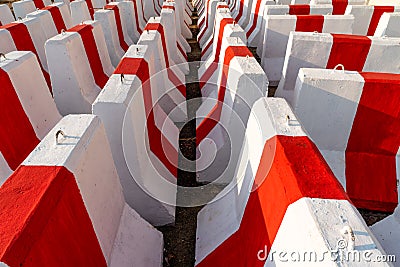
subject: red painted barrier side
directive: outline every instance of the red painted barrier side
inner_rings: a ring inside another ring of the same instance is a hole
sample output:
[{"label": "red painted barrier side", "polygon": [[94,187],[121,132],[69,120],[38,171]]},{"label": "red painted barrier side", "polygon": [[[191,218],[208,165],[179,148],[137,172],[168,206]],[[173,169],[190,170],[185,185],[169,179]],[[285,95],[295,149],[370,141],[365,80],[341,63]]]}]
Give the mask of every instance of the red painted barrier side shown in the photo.
[{"label": "red painted barrier side", "polygon": [[[143,98],[146,111],[147,123],[147,131],[150,147],[151,150],[170,172],[177,178],[177,171],[178,153],[174,147],[157,127],[155,121],[153,106],[152,92],[151,90],[149,68],[148,63],[144,59],[138,58],[123,58],[115,70],[113,74],[129,74],[138,76],[142,83]],[[173,163],[168,159],[173,159],[175,163]]]},{"label": "red painted barrier side", "polygon": [[275,136],[266,142],[255,179],[263,183],[254,191],[250,195],[239,229],[216,249],[197,265],[198,267],[225,266],[264,266],[264,262],[257,259],[257,252],[266,246],[270,249],[274,241],[287,209],[289,205],[304,197],[326,199],[348,199],[346,194],[314,144],[306,137]]},{"label": "red painted barrier side", "polygon": [[396,171],[396,155],[400,145],[400,137],[398,133],[400,132],[400,75],[395,74],[373,73],[361,73],[365,81],[363,90],[347,145],[346,154],[346,185],[349,196],[357,207],[383,211],[393,212],[398,203],[398,199]]},{"label": "red painted barrier side", "polygon": [[255,9],[255,13],[250,14],[250,16],[254,16],[251,28],[246,32],[246,36],[249,37],[253,32],[256,29],[257,23],[259,16],[262,16],[262,14],[260,14],[261,0],[257,0]]},{"label": "red painted barrier side", "polygon": [[348,0],[332,0],[333,10],[332,14],[335,15],[341,15],[345,14],[345,11],[348,5]]},{"label": "red painted barrier side", "polygon": [[310,5],[289,5],[289,14],[292,15],[309,15],[310,13]]},{"label": "red painted barrier side", "polygon": [[170,68],[169,58],[166,41],[165,36],[165,32],[163,26],[159,23],[148,23],[145,28],[145,30],[156,30],[161,36],[162,45],[164,57],[165,63],[166,61],[167,74],[169,79],[180,92],[182,95],[186,97],[186,86],[180,82],[179,78],[176,75]]},{"label": "red painted barrier side", "polygon": [[253,57],[252,53],[251,53],[247,47],[243,46],[229,46],[226,50],[224,60],[221,80],[220,81],[218,93],[218,101],[206,117],[202,121],[199,125],[196,130],[196,144],[199,145],[207,136],[218,123],[219,123],[222,111],[226,90],[230,64],[231,60],[235,57]]},{"label": "red painted barrier side", "polygon": [[68,32],[77,32],[81,36],[84,48],[88,58],[90,67],[94,77],[96,84],[101,88],[103,88],[107,82],[109,78],[104,72],[100,57],[95,40],[93,32],[93,26],[85,24],[80,24],[68,30]]},{"label": "red painted barrier side", "polygon": [[128,50],[129,46],[125,41],[122,27],[121,18],[119,9],[117,5],[108,5],[104,6],[104,9],[113,11],[116,23],[118,36],[120,44],[122,48],[125,52]]},{"label": "red painted barrier side", "polygon": [[326,68],[331,69],[335,68],[339,64],[343,64],[346,70],[355,71],[362,71],[370,49],[372,43],[371,39],[365,36],[350,35],[340,34],[331,34],[333,37],[333,43],[330,54],[328,62]]},{"label": "red painted barrier side", "polygon": [[[137,5],[136,1],[132,1],[134,6],[135,16],[136,28],[139,34],[141,35],[142,33],[142,31],[140,27],[139,21],[139,17]],[[142,12],[145,12],[143,10],[142,8]],[[143,14],[143,19],[144,17],[144,13]]]},{"label": "red painted barrier side", "polygon": [[0,83],[1,87],[0,94],[0,123],[1,127],[0,136],[1,141],[0,144],[0,150],[11,169],[15,170],[31,152],[39,142],[35,132],[22,106],[12,83],[8,75],[4,70],[0,69]]},{"label": "red painted barrier side", "polygon": [[11,266],[106,266],[105,260],[73,174],[64,167],[42,166],[20,166],[3,185],[0,189],[0,219],[1,223],[0,230],[0,260]]},{"label": "red painted barrier side", "polygon": [[324,16],[322,15],[297,15],[296,18],[296,26],[295,31],[302,32],[316,32],[314,31],[321,33],[323,29],[324,21]]},{"label": "red painted barrier side", "polygon": [[373,36],[378,25],[380,19],[383,14],[383,13],[387,12],[391,12],[390,13],[394,12],[394,6],[374,6],[374,10],[373,13],[368,30],[367,35],[369,36]]},{"label": "red painted barrier side", "polygon": [[54,23],[57,29],[58,33],[61,33],[62,30],[67,30],[67,27],[66,27],[61,13],[59,8],[56,6],[46,6],[48,7],[44,7],[43,10],[48,10],[50,13],[52,17]]}]

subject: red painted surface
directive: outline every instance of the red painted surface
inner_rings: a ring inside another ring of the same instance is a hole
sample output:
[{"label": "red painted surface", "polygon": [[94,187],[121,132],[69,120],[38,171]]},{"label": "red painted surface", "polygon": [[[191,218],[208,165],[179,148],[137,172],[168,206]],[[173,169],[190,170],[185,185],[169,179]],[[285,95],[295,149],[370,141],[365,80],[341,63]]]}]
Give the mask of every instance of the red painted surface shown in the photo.
[{"label": "red painted surface", "polygon": [[[155,121],[155,116],[153,107],[152,90],[150,82],[150,76],[148,63],[142,58],[123,58],[115,70],[113,74],[126,74],[135,75],[142,81],[142,89],[147,121],[147,131],[150,147],[151,150],[170,172],[177,178],[177,173],[178,153],[174,147],[157,127]],[[173,162],[169,161],[173,159]]]},{"label": "red painted surface", "polygon": [[263,250],[266,246],[270,249],[274,241],[287,209],[289,205],[302,198],[337,199],[348,199],[346,194],[314,144],[306,137],[275,136],[266,142],[255,179],[261,183],[259,187],[250,194],[239,229],[227,239],[202,261],[196,266],[201,267],[226,266],[264,266],[264,262],[257,259],[258,250]]},{"label": "red painted surface", "polygon": [[125,41],[124,36],[122,25],[120,12],[118,6],[116,5],[108,5],[104,6],[104,9],[113,11],[116,23],[118,36],[121,47],[125,52],[128,50],[129,46]]},{"label": "red painted surface", "polygon": [[296,26],[295,31],[302,32],[316,32],[314,31],[321,33],[323,29],[324,23],[324,16],[322,15],[297,15],[296,18]]},{"label": "red painted surface", "polygon": [[42,0],[33,0],[35,7],[39,9],[44,8],[45,6]]},{"label": "red painted surface", "polygon": [[353,71],[362,71],[370,49],[372,40],[365,36],[350,35],[340,34],[331,34],[333,37],[333,44],[330,53],[329,59],[326,68],[331,69],[335,68],[339,64],[343,64],[346,70]]},{"label": "red painted surface", "polygon": [[261,0],[257,0],[256,4],[255,11],[253,14],[251,11],[250,17],[251,15],[250,21],[252,21],[252,25],[250,29],[246,32],[246,36],[248,37],[253,33],[256,28],[258,20],[261,15],[262,18],[263,14],[260,14]]},{"label": "red painted surface", "polygon": [[[200,79],[199,83],[201,88],[205,87],[204,86],[208,81],[212,75],[217,69],[220,56],[221,49],[222,43],[223,35],[225,28],[228,24],[233,24],[234,20],[231,18],[223,18],[220,23],[219,31],[218,34],[218,38],[215,50],[213,62],[212,63],[205,72]],[[210,42],[211,46],[212,42]]]},{"label": "red painted surface", "polygon": [[93,30],[93,26],[85,24],[80,24],[68,30],[68,32],[75,32],[81,35],[84,48],[88,58],[90,67],[94,77],[96,84],[101,88],[103,88],[107,82],[109,77],[104,72],[100,57],[97,46],[95,40]]},{"label": "red painted surface", "polygon": [[164,29],[162,25],[159,23],[148,23],[145,28],[145,30],[154,30],[158,32],[161,36],[162,45],[165,63],[166,63],[167,73],[169,79],[180,92],[182,95],[186,97],[186,87],[179,79],[170,67],[168,51],[166,42]]},{"label": "red painted surface", "polygon": [[239,21],[241,18],[243,14],[244,6],[244,0],[239,0],[239,11],[236,17],[235,18],[236,21]]},{"label": "red painted surface", "polygon": [[[132,1],[134,6],[135,16],[136,28],[139,34],[141,35],[142,33],[142,31],[140,27],[139,20],[139,16],[138,12],[137,3],[136,1]],[[142,9],[142,12],[145,12],[143,11],[143,7]],[[144,17],[144,13],[143,13],[143,19]]]},{"label": "red painted surface", "polygon": [[200,123],[196,130],[196,145],[199,145],[207,136],[219,122],[221,116],[226,90],[230,64],[231,60],[235,57],[253,57],[252,53],[251,53],[247,47],[243,46],[229,46],[226,50],[224,60],[222,73],[218,91],[218,101],[206,117]]},{"label": "red painted surface", "polygon": [[179,42],[177,40],[177,45],[178,49],[182,55],[183,55],[186,61],[188,60],[187,54],[186,53],[182,47],[181,46]]},{"label": "red painted surface", "polygon": [[348,0],[332,0],[333,10],[333,15],[341,15],[345,14],[345,11],[348,5]]},{"label": "red painted surface", "polygon": [[309,15],[310,13],[310,5],[289,5],[289,14],[292,15]]},{"label": "red painted surface", "polygon": [[54,23],[57,29],[58,33],[61,33],[62,30],[66,30],[67,28],[65,25],[64,20],[61,13],[60,9],[56,6],[46,6],[48,7],[44,7],[43,10],[48,10],[50,13],[52,17]]},{"label": "red painted surface", "polygon": [[348,194],[357,207],[382,211],[393,212],[398,203],[398,196],[396,180],[396,155],[400,145],[400,95],[400,75],[396,74],[374,73],[361,73],[365,81],[361,97],[353,123],[346,150],[346,185]]},{"label": "red painted surface", "polygon": [[90,16],[93,21],[94,18],[94,8],[91,0],[85,0],[86,3],[89,11]]},{"label": "red painted surface", "polygon": [[383,13],[387,12],[390,13],[394,12],[394,6],[374,6],[374,10],[373,13],[369,26],[367,34],[369,36],[373,36],[378,25],[380,19],[383,14]]},{"label": "red painted surface", "polygon": [[50,77],[48,73],[43,67],[31,36],[25,24],[18,22],[14,22],[16,23],[12,23],[2,26],[0,26],[0,29],[5,29],[9,31],[12,37],[14,44],[18,51],[29,51],[33,52],[36,56],[38,60],[47,84],[51,92],[51,84]]},{"label": "red painted surface", "polygon": [[37,145],[39,141],[29,119],[22,106],[9,76],[4,70],[0,69],[0,83],[1,87],[0,94],[0,123],[1,127],[0,136],[1,141],[0,144],[0,150],[11,169],[15,170]]},{"label": "red painted surface", "polygon": [[0,260],[11,266],[106,266],[105,260],[73,174],[64,167],[48,166],[20,166],[0,188],[0,219],[1,223],[0,232]]},{"label": "red painted surface", "polygon": [[[204,14],[206,15],[202,17],[199,24],[200,32],[198,39],[198,40],[202,40],[202,39],[207,31],[209,26],[209,17],[210,13],[209,6],[209,1],[211,0],[207,0],[205,6],[207,7],[204,9],[208,11]],[[206,23],[206,25],[203,29],[202,26],[204,24],[204,20]],[[219,8],[217,4],[217,9]],[[214,25],[215,27],[215,24]]]}]

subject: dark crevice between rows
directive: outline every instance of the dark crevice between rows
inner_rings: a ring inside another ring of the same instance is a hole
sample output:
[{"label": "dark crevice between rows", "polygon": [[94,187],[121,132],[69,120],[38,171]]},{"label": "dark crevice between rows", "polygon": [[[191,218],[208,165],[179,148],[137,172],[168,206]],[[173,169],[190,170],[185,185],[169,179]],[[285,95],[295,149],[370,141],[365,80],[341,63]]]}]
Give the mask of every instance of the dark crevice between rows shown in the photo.
[{"label": "dark crevice between rows", "polygon": [[[179,167],[177,181],[178,185],[182,187],[194,187],[198,186],[196,179],[196,167],[194,162],[196,158],[196,123],[194,119],[198,107],[201,103],[201,98],[200,88],[198,80],[198,70],[200,66],[201,54],[201,49],[197,40],[198,31],[197,22],[197,11],[195,10],[192,16],[192,25],[189,26],[192,33],[192,38],[187,40],[191,47],[191,52],[187,53],[190,71],[186,78],[186,91],[188,118],[188,122],[181,128],[179,140],[180,151],[179,162]],[[164,267],[181,267],[194,266],[195,262],[195,250],[197,222],[197,214],[202,207],[182,207],[176,206],[176,212],[175,225],[171,226],[165,226],[157,228],[164,234]],[[183,198],[187,197],[184,188],[178,188],[177,197],[177,203],[181,202]],[[190,162],[182,160],[184,158],[188,159]]]}]

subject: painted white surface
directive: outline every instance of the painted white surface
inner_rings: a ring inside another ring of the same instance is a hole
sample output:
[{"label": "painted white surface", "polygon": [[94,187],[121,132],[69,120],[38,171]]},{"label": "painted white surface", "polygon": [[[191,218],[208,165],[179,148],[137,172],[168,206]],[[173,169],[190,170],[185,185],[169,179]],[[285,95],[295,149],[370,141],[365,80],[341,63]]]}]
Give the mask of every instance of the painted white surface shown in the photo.
[{"label": "painted white surface", "polygon": [[[339,240],[343,239],[350,243],[348,237],[342,234],[342,230],[346,227],[350,226],[355,236],[355,244],[353,252],[349,246],[343,250],[343,253],[359,253],[360,260],[352,260],[352,254],[349,254],[350,259],[343,262],[348,266],[391,266],[391,263],[382,263],[370,261],[362,256],[366,252],[371,253],[370,259],[374,259],[385,254],[382,248],[365,223],[363,219],[356,209],[347,200],[333,200],[310,198],[302,198],[289,206],[282,221],[267,260],[264,266],[343,266],[340,261],[334,262],[331,257],[331,251],[338,250],[338,244]],[[318,261],[308,260],[300,261],[295,262],[298,254],[303,255],[304,252],[316,253]],[[279,260],[281,252],[287,252],[286,258],[287,262]],[[290,254],[294,253],[294,262]]]},{"label": "painted white surface", "polygon": [[0,29],[0,47],[1,47],[4,54],[17,50],[15,45],[12,37],[9,31],[5,29]]},{"label": "painted white surface", "polygon": [[[265,27],[266,29],[263,43],[264,47],[263,51],[261,64],[268,77],[271,82],[277,83],[281,78],[285,57],[286,50],[289,38],[290,32],[295,31],[296,27],[297,15],[267,15],[265,18]],[[351,34],[354,20],[353,16],[349,15],[324,15],[324,20],[322,32],[327,33],[332,33]]]},{"label": "painted white surface", "polygon": [[400,22],[400,12],[397,12],[393,13],[384,13],[381,18],[379,22],[376,30],[374,36],[379,37],[387,36],[388,37],[395,37],[399,38],[400,36],[400,26],[399,28]]},{"label": "painted white surface", "polygon": [[45,35],[46,40],[51,38],[58,34],[58,32],[55,24],[52,18],[50,11],[46,10],[37,10],[33,12],[28,14],[27,15],[28,18],[37,18],[40,22],[42,28]]},{"label": "painted white surface", "polygon": [[0,153],[0,186],[5,182],[12,173],[13,172],[10,168],[8,164],[4,158],[1,152]]},{"label": "painted white surface", "polygon": [[[142,216],[147,220],[154,225],[162,225],[169,224],[174,222],[175,212],[174,206],[162,203],[146,193],[146,186],[146,182],[150,183],[151,188],[147,190],[153,190],[152,183],[161,183],[159,189],[165,192],[151,192],[156,195],[160,194],[169,199],[169,203],[175,203],[176,191],[176,187],[169,183],[165,185],[164,181],[176,179],[171,174],[164,176],[160,175],[167,175],[165,171],[161,173],[157,172],[153,165],[158,160],[149,158],[147,133],[145,124],[146,118],[141,81],[136,76],[130,75],[125,75],[124,84],[120,80],[120,75],[112,75],[104,89],[93,104],[93,113],[99,116],[105,125],[113,156],[121,181],[127,203],[137,211]],[[150,66],[150,75],[152,76],[155,66],[157,63],[154,59],[154,48],[141,45],[135,45],[130,48],[124,57],[139,58],[145,58]],[[163,129],[163,131],[173,131],[176,139],[174,143],[177,149],[178,128],[173,129]],[[152,94],[156,89],[156,77],[161,78],[161,76],[157,76],[151,78]],[[154,104],[159,99],[153,95]],[[166,169],[161,164],[159,167]]]},{"label": "painted white surface", "polygon": [[13,2],[12,5],[15,16],[17,19],[20,18],[25,18],[27,14],[32,12],[36,10],[36,8],[34,2],[31,0],[23,0],[21,1]]},{"label": "painted white surface", "polygon": [[2,25],[6,25],[7,24],[15,21],[14,15],[12,13],[8,5],[4,4],[0,4],[0,22]]},{"label": "painted white surface", "polygon": [[85,0],[76,0],[78,1],[74,1],[70,2],[71,16],[73,25],[76,25],[81,23],[84,21],[90,20],[91,18],[89,11],[88,6]]},{"label": "painted white surface", "polygon": [[[107,5],[112,6],[118,6],[120,15],[120,19],[121,23],[123,36],[124,40],[128,46],[134,44],[134,40],[130,38],[133,34],[133,21],[130,19],[132,18],[133,4],[132,2],[125,1],[123,2],[112,2]],[[139,35],[136,35],[135,38],[136,39],[135,44],[139,38]]]},{"label": "painted white surface", "polygon": [[118,65],[125,52],[124,51],[121,46],[119,40],[114,13],[110,10],[99,10],[94,13],[94,17],[96,21],[99,21],[102,27],[108,51],[112,65],[115,67]]}]

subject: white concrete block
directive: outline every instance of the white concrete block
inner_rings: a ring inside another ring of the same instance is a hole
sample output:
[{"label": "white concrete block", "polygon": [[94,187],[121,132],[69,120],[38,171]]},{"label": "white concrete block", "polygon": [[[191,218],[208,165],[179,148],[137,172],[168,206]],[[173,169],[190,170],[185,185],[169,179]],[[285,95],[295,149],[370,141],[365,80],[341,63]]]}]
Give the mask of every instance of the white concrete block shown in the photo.
[{"label": "white concrete block", "polygon": [[48,40],[45,45],[53,88],[53,95],[60,113],[64,115],[74,113],[91,113],[91,105],[99,93],[106,83],[113,70],[101,26],[99,22],[89,21],[84,24],[77,25],[66,32],[56,36]]},{"label": "white concrete block", "polygon": [[374,34],[374,36],[381,37],[385,36],[390,37],[400,37],[400,28],[397,26],[400,25],[400,12],[396,12],[394,13],[384,13],[381,18]]},{"label": "white concrete block", "polygon": [[77,25],[85,21],[90,20],[94,18],[94,11],[93,6],[91,0],[77,0],[71,2],[70,5],[72,21],[73,25]]},{"label": "white concrete block", "polygon": [[0,4],[0,26],[5,25],[14,21],[15,21],[14,15],[12,13],[8,5],[4,4]]},{"label": "white concrete block", "polygon": [[311,0],[310,3],[311,5],[328,4],[332,4],[333,6],[333,10],[332,14],[335,15],[341,15],[345,14],[346,9],[348,5],[365,5],[367,4],[367,0],[349,0],[345,1],[329,0]]},{"label": "white concrete block", "polygon": [[134,31],[132,26],[133,24],[132,13],[133,15],[133,3],[128,1],[123,2],[116,2],[107,4],[104,8],[105,9],[113,11],[117,25],[118,35],[123,48],[124,48],[125,52],[131,44],[137,43],[140,35]]},{"label": "white concrete block", "polygon": [[25,18],[27,14],[32,12],[36,10],[36,7],[33,1],[31,0],[23,0],[21,1],[13,2],[12,5],[15,16],[17,19],[21,18]]}]

